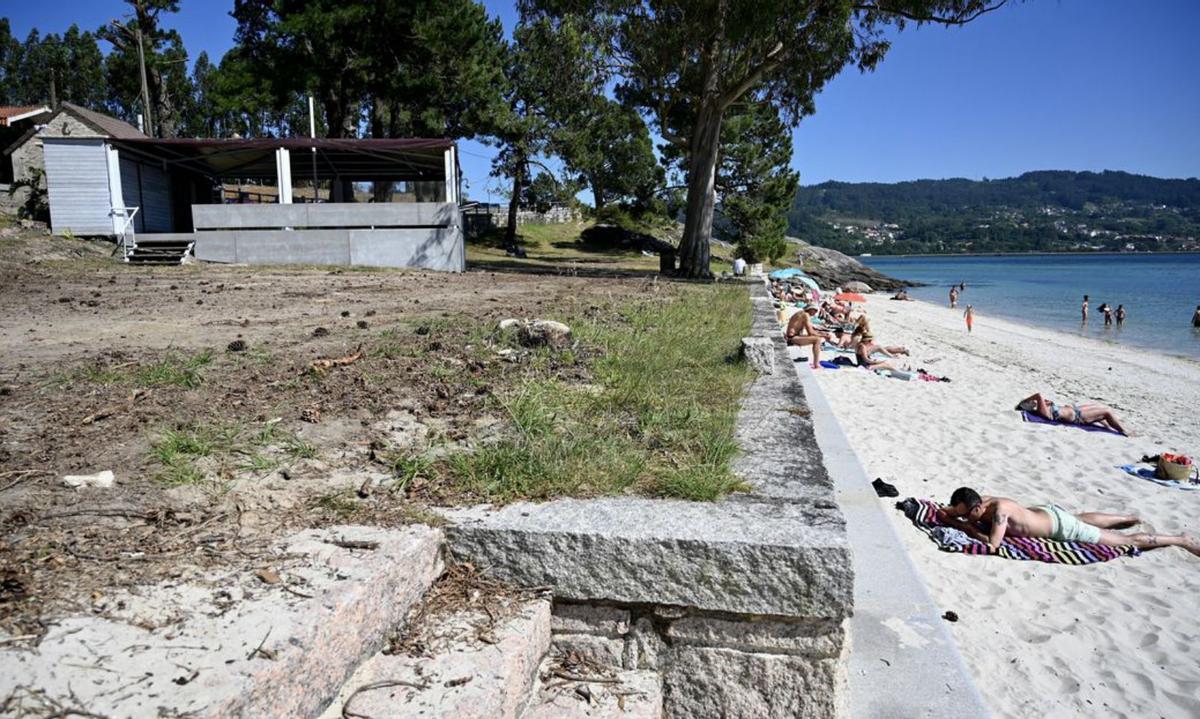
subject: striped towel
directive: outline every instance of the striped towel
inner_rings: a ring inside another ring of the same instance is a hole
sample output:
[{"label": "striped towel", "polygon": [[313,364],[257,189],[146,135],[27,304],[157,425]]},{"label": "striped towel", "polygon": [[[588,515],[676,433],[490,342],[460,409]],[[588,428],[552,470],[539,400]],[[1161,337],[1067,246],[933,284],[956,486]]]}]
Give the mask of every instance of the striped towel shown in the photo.
[{"label": "striped towel", "polygon": [[980,555],[992,554],[1010,559],[1078,565],[1109,561],[1122,556],[1137,556],[1141,552],[1132,545],[1112,547],[1096,543],[1055,541],[1050,539],[1007,536],[994,553],[986,543],[971,540],[966,543],[952,543],[941,540],[943,534],[934,530],[948,525],[941,520],[936,502],[911,498],[896,504],[915,525],[928,536],[944,551]]}]

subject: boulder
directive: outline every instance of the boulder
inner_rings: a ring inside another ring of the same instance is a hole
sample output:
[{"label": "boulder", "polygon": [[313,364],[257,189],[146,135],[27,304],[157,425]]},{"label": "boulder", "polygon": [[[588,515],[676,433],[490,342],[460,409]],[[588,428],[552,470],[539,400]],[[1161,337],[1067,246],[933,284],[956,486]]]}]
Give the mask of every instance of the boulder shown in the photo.
[{"label": "boulder", "polygon": [[527,347],[537,347],[546,346],[556,348],[562,348],[568,346],[571,340],[571,328],[564,323],[548,320],[535,320],[522,325],[517,328],[518,340],[521,344]]},{"label": "boulder", "polygon": [[851,292],[866,293],[870,293],[874,291],[871,286],[864,282],[858,281],[850,281],[844,285],[844,289]]},{"label": "boulder", "polygon": [[741,343],[741,357],[760,374],[773,374],[775,369],[775,349],[773,341],[768,337],[743,337]]},{"label": "boulder", "polygon": [[919,284],[890,277],[870,268],[858,261],[832,249],[817,247],[792,237],[786,237],[787,241],[795,246],[796,258],[803,270],[823,287],[841,287],[849,289],[850,283],[857,282],[865,283],[876,291],[890,291]]}]

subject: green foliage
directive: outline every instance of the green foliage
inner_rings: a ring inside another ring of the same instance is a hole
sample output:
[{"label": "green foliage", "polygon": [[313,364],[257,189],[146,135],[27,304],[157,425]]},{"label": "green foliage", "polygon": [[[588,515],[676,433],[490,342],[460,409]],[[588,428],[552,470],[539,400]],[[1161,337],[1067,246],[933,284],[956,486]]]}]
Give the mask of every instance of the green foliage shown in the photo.
[{"label": "green foliage", "polygon": [[138,34],[140,29],[150,102],[147,134],[159,137],[177,137],[186,126],[193,111],[193,89],[188,73],[188,55],[178,31],[162,27],[163,16],[178,13],[178,0],[125,0],[133,14],[129,21],[114,20],[97,30],[97,36],[111,44],[112,48],[104,63],[104,73],[108,87],[108,107],[129,122],[135,120],[137,114],[145,112],[141,91]]},{"label": "green foliage", "polygon": [[160,466],[158,479],[168,485],[191,484],[205,481],[209,475],[197,462],[205,459],[214,467],[231,467],[243,472],[256,473],[270,472],[291,461],[314,458],[317,450],[292,433],[282,430],[276,420],[256,426],[248,426],[235,422],[189,423],[163,431],[152,440],[150,455]]},{"label": "green foliage", "polygon": [[236,0],[232,14],[239,24],[228,68],[223,60],[217,85],[222,96],[218,104],[233,108],[235,97],[252,103],[246,107],[253,113],[280,118],[306,93],[313,93],[322,116],[327,137],[357,137],[362,119],[373,137],[472,137],[491,128],[500,109],[500,92],[503,87],[503,28],[472,0],[381,0],[377,2],[328,0]]},{"label": "green foliage", "polygon": [[728,235],[737,245],[737,254],[752,263],[764,261],[775,262],[788,251],[784,236],[787,225],[786,214],[798,188],[798,174],[790,168],[792,153],[791,133],[770,104],[754,103],[747,106],[741,106],[727,118],[722,128],[722,154],[717,170],[718,193],[720,197],[719,210],[729,229]]},{"label": "green foliage", "polygon": [[1200,246],[1200,180],[1159,179],[1120,172],[1082,172],[1042,171],[1000,180],[926,180],[893,184],[829,182],[799,189],[788,217],[790,233],[809,242],[854,254],[868,252],[879,254],[1053,251],[1101,249],[1120,250],[1128,244],[1148,250],[1190,249]]},{"label": "green foliage", "polygon": [[102,72],[103,60],[95,35],[72,24],[63,35],[49,34],[42,36],[37,29],[32,30],[23,43],[13,38],[8,18],[0,18],[0,104],[25,105],[37,105],[68,101],[88,107],[101,107],[105,100],[105,80]]},{"label": "green foliage", "polygon": [[689,191],[685,230],[680,249],[682,273],[695,277],[709,276],[711,220],[715,191],[710,179],[719,154],[722,119],[735,104],[747,100],[769,102],[790,125],[815,111],[814,96],[849,63],[865,70],[875,68],[892,43],[885,30],[912,23],[937,22],[958,24],[968,21],[988,7],[988,0],[885,0],[867,5],[844,0],[830,2],[738,0],[723,2],[658,2],[643,0],[597,3],[584,0],[523,0],[518,4],[526,21],[545,19],[573,22],[604,39],[622,101],[655,117],[659,136],[685,153]]}]

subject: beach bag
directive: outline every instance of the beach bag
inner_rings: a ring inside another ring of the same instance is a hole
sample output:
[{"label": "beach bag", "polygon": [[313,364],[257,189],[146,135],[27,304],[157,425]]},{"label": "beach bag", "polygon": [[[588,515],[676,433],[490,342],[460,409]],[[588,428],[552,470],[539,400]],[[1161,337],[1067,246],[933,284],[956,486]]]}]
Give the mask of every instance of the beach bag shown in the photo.
[{"label": "beach bag", "polygon": [[1159,458],[1155,472],[1155,476],[1160,479],[1183,482],[1188,481],[1195,468],[1191,459],[1187,456],[1162,453]]}]

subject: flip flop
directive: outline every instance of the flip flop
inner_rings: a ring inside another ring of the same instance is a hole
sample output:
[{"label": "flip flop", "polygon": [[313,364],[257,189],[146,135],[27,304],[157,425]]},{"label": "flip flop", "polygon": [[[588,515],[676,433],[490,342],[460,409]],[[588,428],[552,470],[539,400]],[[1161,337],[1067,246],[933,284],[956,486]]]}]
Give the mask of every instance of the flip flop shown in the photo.
[{"label": "flip flop", "polygon": [[839,369],[839,365],[833,362],[829,361],[820,361],[819,364],[822,367],[828,369],[835,369],[833,370]]}]

